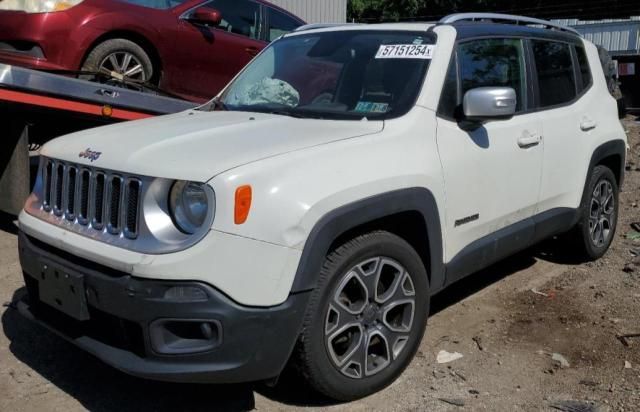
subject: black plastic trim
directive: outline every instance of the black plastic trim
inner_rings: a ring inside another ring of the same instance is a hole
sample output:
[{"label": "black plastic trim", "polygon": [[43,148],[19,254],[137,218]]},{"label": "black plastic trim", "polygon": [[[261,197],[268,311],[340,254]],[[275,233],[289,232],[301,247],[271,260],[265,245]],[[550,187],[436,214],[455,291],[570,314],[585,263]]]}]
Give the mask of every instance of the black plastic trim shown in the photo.
[{"label": "black plastic trim", "polygon": [[434,289],[439,289],[444,282],[444,274],[442,233],[437,203],[432,193],[427,188],[407,188],[370,197],[341,207],[332,211],[321,218],[312,229],[304,247],[292,288],[293,293],[311,290],[315,288],[322,265],[334,240],[349,230],[372,221],[404,212],[418,212],[424,219],[428,237],[425,241],[430,259],[430,268],[426,268],[431,278],[431,284]]},{"label": "black plastic trim", "polygon": [[446,266],[446,284],[447,286],[504,258],[526,248],[531,245],[535,232],[535,222],[530,218],[509,226],[475,241],[464,248],[455,256],[451,260]]},{"label": "black plastic trim", "polygon": [[580,216],[579,209],[565,208],[556,208],[544,212],[533,217],[535,228],[533,240],[532,244],[534,244],[556,235],[569,231],[578,223]]},{"label": "black plastic trim", "polygon": [[446,266],[446,287],[457,281],[488,266],[529,247],[542,240],[569,230],[576,224],[579,218],[579,209],[563,208],[549,210],[506,227],[473,242],[460,251]]},{"label": "black plastic trim", "polygon": [[[210,285],[201,282],[152,280],[137,278],[127,274],[115,277],[101,272],[101,266],[85,261],[72,261],[40,249],[21,231],[19,237],[20,259],[29,295],[19,302],[20,313],[112,366],[129,374],[155,380],[197,383],[232,383],[256,381],[274,378],[281,373],[292,352],[299,333],[310,293],[292,294],[282,305],[266,308],[247,307],[233,301]],[[83,274],[88,307],[91,316],[88,321],[77,320],[41,302],[39,298],[39,275],[42,269],[43,259],[57,267]],[[207,321],[219,326],[219,342],[215,342],[208,348],[204,346],[194,347],[192,353],[159,354],[153,344],[150,329],[159,320]],[[176,286],[197,287],[205,292],[209,299],[189,302],[180,302],[164,299],[165,291]],[[93,332],[109,329],[100,322],[103,317],[138,332],[132,336],[117,335],[113,341]],[[130,347],[127,343],[132,340],[138,343]]]},{"label": "black plastic trim", "polygon": [[621,140],[613,140],[605,143],[596,148],[593,153],[589,165],[589,167],[586,172],[584,191],[582,199],[584,200],[588,196],[587,189],[591,171],[604,159],[613,155],[616,155],[620,157],[620,170],[618,171],[613,170],[614,173],[619,173],[620,179],[617,186],[622,187],[624,182],[626,161],[626,145],[625,141],[620,139]]}]

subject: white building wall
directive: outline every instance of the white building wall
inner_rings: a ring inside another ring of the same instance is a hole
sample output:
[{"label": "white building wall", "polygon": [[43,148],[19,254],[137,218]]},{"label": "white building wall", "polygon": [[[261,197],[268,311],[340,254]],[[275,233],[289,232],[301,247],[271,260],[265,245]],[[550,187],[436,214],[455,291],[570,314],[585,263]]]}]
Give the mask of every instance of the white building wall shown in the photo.
[{"label": "white building wall", "polygon": [[308,23],[345,23],[347,16],[347,0],[269,0],[270,2],[283,8],[293,13]]}]

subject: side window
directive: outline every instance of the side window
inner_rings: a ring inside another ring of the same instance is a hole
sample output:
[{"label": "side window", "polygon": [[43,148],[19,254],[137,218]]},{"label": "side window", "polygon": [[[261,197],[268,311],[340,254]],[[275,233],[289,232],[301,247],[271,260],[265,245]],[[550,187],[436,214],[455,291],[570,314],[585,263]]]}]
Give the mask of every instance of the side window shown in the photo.
[{"label": "side window", "polygon": [[217,28],[228,32],[245,36],[254,39],[259,39],[260,35],[260,31],[259,27],[260,21],[260,8],[258,4],[252,1],[246,0],[212,0],[204,6],[218,10],[222,18],[222,22]]},{"label": "side window", "polygon": [[541,108],[567,103],[576,98],[576,83],[570,49],[570,45],[565,43],[555,42],[540,40],[532,40],[532,46],[537,70],[540,100],[539,104]]},{"label": "side window", "polygon": [[589,87],[592,82],[592,77],[588,60],[584,47],[578,46],[575,48],[577,56],[581,75],[582,85],[581,90],[583,91]]},{"label": "side window", "polygon": [[460,75],[462,96],[469,90],[480,87],[511,87],[516,91],[517,99],[516,111],[522,111],[527,100],[526,89],[526,74],[523,42],[519,39],[484,39],[465,42],[458,46],[457,55]]},{"label": "side window", "polygon": [[268,8],[269,18],[268,41],[273,41],[282,35],[288,33],[292,31],[301,25],[299,22],[285,14],[271,8]]}]

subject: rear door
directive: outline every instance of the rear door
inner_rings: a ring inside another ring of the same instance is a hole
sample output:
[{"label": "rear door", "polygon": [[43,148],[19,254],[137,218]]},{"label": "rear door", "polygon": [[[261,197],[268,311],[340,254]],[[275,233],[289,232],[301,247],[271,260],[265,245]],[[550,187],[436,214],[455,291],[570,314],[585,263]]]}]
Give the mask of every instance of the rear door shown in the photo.
[{"label": "rear door", "polygon": [[174,41],[174,55],[171,62],[171,76],[168,76],[171,84],[167,87],[188,98],[196,100],[207,100],[214,96],[256,55],[267,45],[261,34],[263,22],[261,5],[251,0],[210,0],[199,6],[214,9],[221,13],[222,22],[219,26],[213,27],[188,20],[193,10],[187,12],[181,17]]},{"label": "rear door", "polygon": [[[452,271],[454,279],[484,266],[493,260],[527,245],[533,236],[532,217],[536,210],[539,196],[543,154],[541,127],[538,114],[530,113],[531,95],[528,85],[529,74],[524,40],[509,38],[484,39],[461,42],[457,47],[456,57],[451,63],[438,114],[437,142],[443,170],[446,196],[446,229],[447,236],[446,255],[447,261],[453,262]],[[472,130],[464,126],[460,116],[463,93],[478,87],[512,87],[517,93],[517,113],[512,119],[487,122]]]},{"label": "rear door", "polygon": [[544,172],[542,180],[540,209],[544,211],[563,208],[577,208],[580,202],[586,178],[586,171],[591,157],[591,153],[601,131],[599,122],[601,106],[612,102],[597,100],[601,97],[593,92],[592,77],[583,45],[549,40],[531,40],[537,78],[536,103],[543,121],[545,139]]}]

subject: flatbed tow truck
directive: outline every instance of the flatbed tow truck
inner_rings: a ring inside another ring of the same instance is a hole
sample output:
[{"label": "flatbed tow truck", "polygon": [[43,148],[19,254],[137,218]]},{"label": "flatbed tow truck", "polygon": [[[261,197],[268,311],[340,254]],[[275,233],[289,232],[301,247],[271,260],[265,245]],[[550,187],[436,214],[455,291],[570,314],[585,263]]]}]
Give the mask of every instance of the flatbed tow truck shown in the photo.
[{"label": "flatbed tow truck", "polygon": [[0,65],[0,211],[17,216],[30,192],[40,148],[46,142],[62,135],[108,124],[179,112],[196,107],[196,103],[160,94],[156,91],[137,84],[136,90],[118,86],[117,80],[99,73],[81,75],[99,78],[104,82],[89,81],[67,76],[79,73],[50,73],[1,64]]}]

